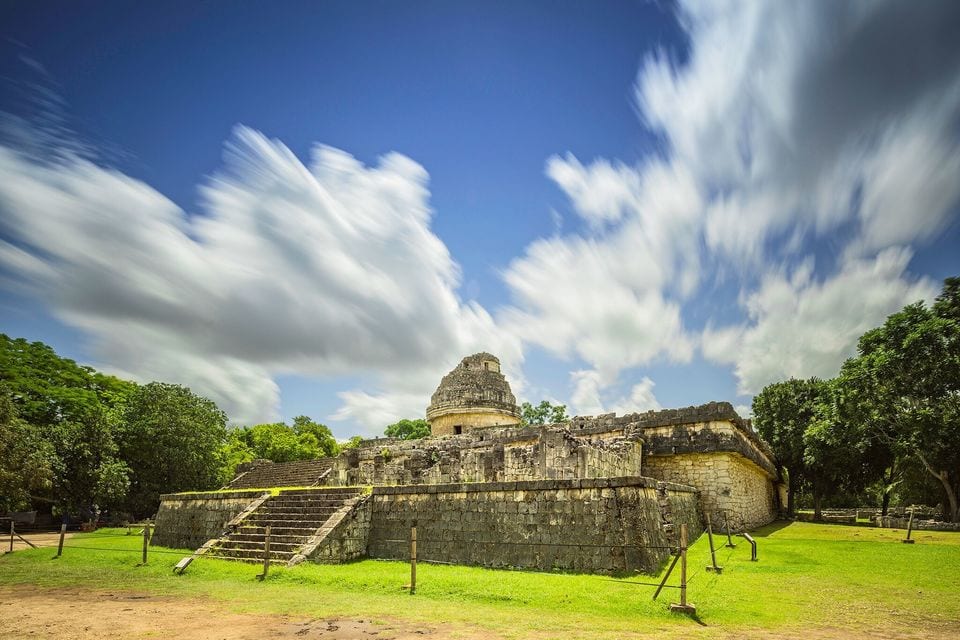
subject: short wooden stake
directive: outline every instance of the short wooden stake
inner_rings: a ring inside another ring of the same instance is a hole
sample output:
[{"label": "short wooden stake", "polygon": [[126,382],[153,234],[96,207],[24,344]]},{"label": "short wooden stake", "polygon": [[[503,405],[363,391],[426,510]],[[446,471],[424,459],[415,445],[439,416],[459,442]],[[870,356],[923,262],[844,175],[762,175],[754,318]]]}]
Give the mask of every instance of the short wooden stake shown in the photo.
[{"label": "short wooden stake", "polygon": [[732,541],[728,515],[727,511],[724,511],[724,516],[726,532],[727,537],[728,541],[725,547],[731,548],[735,548],[737,546]]},{"label": "short wooden stake", "polygon": [[755,562],[758,561],[757,554],[757,545],[755,540],[748,533],[744,532],[742,535],[751,545],[751,561]]},{"label": "short wooden stake", "polygon": [[722,567],[718,566],[716,560],[715,549],[712,534],[712,526],[709,512],[707,515],[707,525],[708,537],[711,555],[711,565],[706,567],[706,570],[719,574],[722,573]]},{"label": "short wooden stake", "polygon": [[257,576],[258,579],[265,580],[268,574],[270,565],[270,550],[271,526],[267,525],[265,528],[264,547],[263,569],[263,573]]},{"label": "short wooden stake", "polygon": [[911,508],[908,523],[908,527],[907,534],[906,538],[902,540],[903,543],[908,544],[913,544],[916,542],[911,539],[912,528],[912,524],[914,515],[914,509]]},{"label": "short wooden stake", "polygon": [[61,557],[64,544],[65,534],[67,527],[65,523],[61,525],[59,539],[58,548],[56,558]]},{"label": "short wooden stake", "polygon": [[150,542],[150,525],[149,520],[145,525],[143,531],[142,559],[142,565],[146,565],[147,563],[149,540]]},{"label": "short wooden stake", "polygon": [[670,609],[671,611],[689,614],[695,614],[696,608],[694,604],[687,602],[687,524],[680,524],[680,555],[681,573],[680,596],[680,602],[671,604]]},{"label": "short wooden stake", "polygon": [[678,550],[674,557],[672,562],[658,587],[653,596],[653,600],[656,600],[659,595],[666,584],[666,583],[678,561],[680,558],[680,551]]},{"label": "short wooden stake", "polygon": [[415,594],[416,586],[416,574],[417,552],[417,530],[416,521],[414,521],[411,528],[410,547],[410,565],[411,573],[409,593],[412,595]]},{"label": "short wooden stake", "polygon": [[15,532],[14,520],[11,517],[10,524],[10,533],[9,548],[9,552],[13,552]]}]

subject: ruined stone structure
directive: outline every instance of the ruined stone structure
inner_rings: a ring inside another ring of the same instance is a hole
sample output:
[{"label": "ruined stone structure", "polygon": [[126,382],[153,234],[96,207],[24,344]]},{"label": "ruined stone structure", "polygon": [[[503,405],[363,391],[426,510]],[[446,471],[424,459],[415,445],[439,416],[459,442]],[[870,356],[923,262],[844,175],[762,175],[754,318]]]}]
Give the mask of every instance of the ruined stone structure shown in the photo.
[{"label": "ruined stone structure", "polygon": [[734,529],[751,529],[774,520],[779,509],[779,479],[771,450],[726,402],[675,410],[575,418],[568,423],[540,426],[519,426],[514,398],[494,356],[482,353],[464,359],[441,383],[427,412],[435,435],[417,440],[373,439],[332,459],[307,463],[248,465],[229,487],[299,485],[312,488],[248,494],[246,509],[236,491],[212,497],[164,496],[156,530],[163,545],[192,546],[218,528],[223,529],[200,549],[237,557],[256,557],[266,524],[283,533],[280,561],[340,562],[360,557],[405,559],[410,525],[417,521],[421,558],[443,562],[610,573],[657,570],[676,540],[677,525],[687,523],[693,538],[702,530],[701,516],[708,515],[718,524],[728,520]]},{"label": "ruined stone structure", "polygon": [[427,409],[426,416],[434,436],[461,434],[473,429],[492,426],[505,426],[520,424],[520,413],[509,384],[501,372],[499,359],[488,353],[482,352],[464,358],[461,363],[443,378],[431,398],[431,404]]}]

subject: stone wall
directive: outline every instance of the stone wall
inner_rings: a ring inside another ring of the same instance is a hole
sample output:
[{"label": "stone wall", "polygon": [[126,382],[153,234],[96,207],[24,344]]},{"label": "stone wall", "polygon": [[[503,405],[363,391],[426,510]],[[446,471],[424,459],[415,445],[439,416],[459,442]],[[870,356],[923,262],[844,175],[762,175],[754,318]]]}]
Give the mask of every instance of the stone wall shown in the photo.
[{"label": "stone wall", "polygon": [[347,451],[335,460],[333,469],[327,479],[328,484],[341,486],[443,484],[462,482],[494,482],[548,479],[632,476],[641,474],[642,447],[640,439],[613,439],[592,441],[574,437],[566,429],[545,427],[517,427],[513,428],[481,429],[457,436],[436,437],[410,441],[385,441],[381,447],[376,443]]},{"label": "stone wall", "polygon": [[229,522],[248,506],[263,495],[263,491],[227,491],[193,494],[172,494],[162,495],[151,544],[175,548],[183,548],[196,549],[212,538],[219,536]]},{"label": "stone wall", "polygon": [[365,557],[367,553],[371,516],[371,504],[369,495],[349,502],[343,513],[335,515],[320,531],[321,538],[311,550],[305,552],[311,561],[324,564],[337,564]]},{"label": "stone wall", "polygon": [[505,411],[493,408],[480,407],[465,409],[457,408],[448,409],[446,413],[432,419],[430,423],[432,436],[456,435],[458,428],[462,434],[475,429],[495,426],[515,426],[519,424],[519,418]]},{"label": "stone wall", "polygon": [[649,457],[645,459],[644,473],[651,477],[670,482],[692,485],[700,492],[700,505],[704,514],[709,513],[716,529],[722,525],[725,512],[729,518],[731,528],[738,530],[750,530],[769,523],[777,517],[778,512],[775,481],[762,469],[739,454],[727,452],[690,453]]},{"label": "stone wall", "polygon": [[637,571],[655,572],[667,558],[681,520],[689,524],[691,541],[702,531],[693,488],[660,482],[660,497],[666,496],[670,509],[661,509],[657,482],[645,477],[450,484],[419,486],[373,487],[368,555],[375,558],[408,560],[410,527],[416,521],[418,530],[418,556],[421,560],[474,565],[615,574]]}]

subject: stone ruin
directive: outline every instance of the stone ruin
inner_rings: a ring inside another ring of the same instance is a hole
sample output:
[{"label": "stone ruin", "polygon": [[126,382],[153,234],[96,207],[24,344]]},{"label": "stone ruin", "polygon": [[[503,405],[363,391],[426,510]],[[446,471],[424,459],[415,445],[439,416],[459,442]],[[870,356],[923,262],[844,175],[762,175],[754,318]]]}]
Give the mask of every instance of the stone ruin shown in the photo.
[{"label": "stone ruin", "polygon": [[[678,524],[688,524],[692,540],[702,531],[707,514],[717,526],[728,521],[734,531],[756,528],[776,518],[784,491],[770,449],[727,402],[625,415],[577,416],[567,423],[522,427],[515,399],[494,355],[481,353],[466,358],[440,382],[427,411],[433,435],[419,440],[371,439],[335,458],[309,463],[251,464],[219,494],[175,494],[163,497],[157,523],[157,544],[197,547],[223,557],[253,557],[262,552],[264,526],[284,532],[283,547],[270,546],[282,561],[340,562],[362,557],[407,559],[410,526],[417,523],[421,559],[488,566],[604,573],[657,570],[677,541]],[[286,490],[275,496],[254,490],[300,484],[306,488]]]}]

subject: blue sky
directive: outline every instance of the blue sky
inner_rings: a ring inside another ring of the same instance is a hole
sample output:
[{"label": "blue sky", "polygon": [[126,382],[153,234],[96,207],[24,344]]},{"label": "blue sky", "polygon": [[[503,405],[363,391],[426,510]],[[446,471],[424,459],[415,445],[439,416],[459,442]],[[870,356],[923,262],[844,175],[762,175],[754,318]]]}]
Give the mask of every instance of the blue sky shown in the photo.
[{"label": "blue sky", "polygon": [[566,402],[574,413],[643,410],[725,400],[744,407],[764,384],[792,376],[830,376],[855,349],[856,337],[908,302],[934,297],[943,278],[960,272],[960,134],[960,16],[952,2],[931,3],[922,14],[893,1],[863,7],[827,2],[682,5],[648,2],[562,3],[97,3],[10,3],[0,9],[0,331],[52,344],[60,353],[136,379],[180,382],[217,400],[238,423],[308,415],[331,424],[338,436],[378,433],[392,419],[421,415],[438,378],[468,352],[498,352],[520,398]]}]

